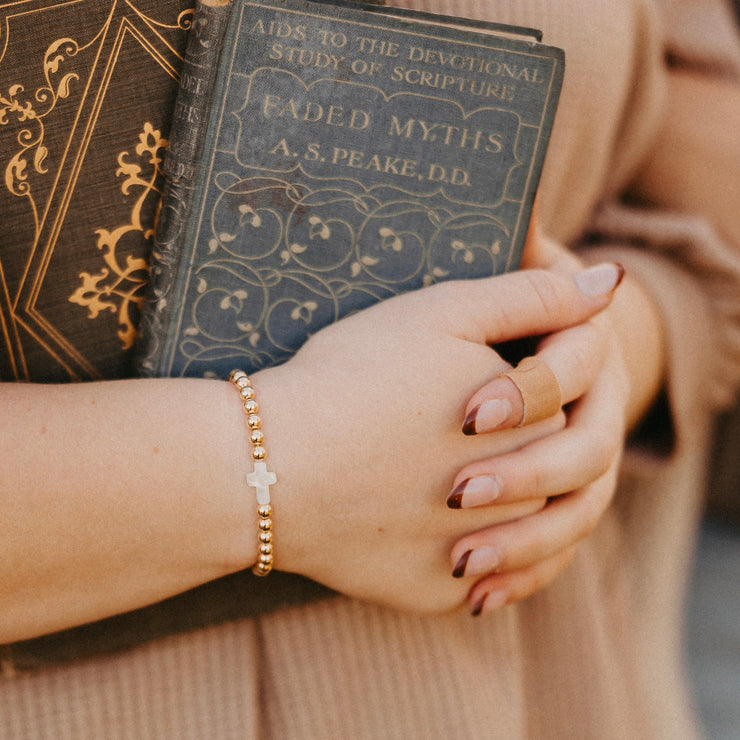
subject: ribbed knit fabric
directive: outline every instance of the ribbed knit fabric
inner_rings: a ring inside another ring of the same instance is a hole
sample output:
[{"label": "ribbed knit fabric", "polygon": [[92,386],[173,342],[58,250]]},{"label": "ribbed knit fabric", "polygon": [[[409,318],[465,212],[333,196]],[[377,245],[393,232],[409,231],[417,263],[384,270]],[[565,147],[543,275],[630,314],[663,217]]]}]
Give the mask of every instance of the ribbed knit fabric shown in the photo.
[{"label": "ribbed knit fabric", "polygon": [[[519,737],[523,723],[521,656],[518,649],[516,614],[513,610],[488,623],[482,631],[471,629],[471,617],[458,615],[435,620],[399,613],[340,599],[282,613],[274,620],[263,620],[264,647],[270,668],[264,686],[267,696],[273,697],[265,705],[270,738],[371,738],[381,736],[389,739],[479,737],[486,727],[512,738]],[[479,659],[489,648],[489,640],[501,660],[493,665]]]},{"label": "ribbed knit fabric", "polygon": [[[707,368],[724,368],[719,355],[740,346],[739,257],[716,238],[687,251],[693,227],[676,217],[674,238],[652,250],[630,246],[636,236],[650,246],[652,222],[620,230],[613,211],[603,225],[602,257],[621,260],[632,274],[647,282],[665,319],[668,359],[667,391],[675,440],[671,454],[658,455],[637,445],[628,452],[614,504],[568,568],[551,586],[520,604],[475,619],[464,613],[438,617],[420,617],[340,598],[170,638],[117,655],[0,680],[0,738],[12,740],[126,738],[151,740],[258,738],[262,740],[437,740],[681,740],[696,735],[681,667],[681,606],[700,502],[712,404],[718,400],[707,387]],[[581,234],[595,205],[626,184],[654,135],[664,96],[663,39],[658,5],[648,0],[506,0],[429,0],[424,7],[446,13],[475,15],[541,27],[547,41],[566,47],[566,83],[542,183],[540,213],[548,235],[567,240]],[[719,263],[726,272],[724,281],[713,283],[710,274]],[[736,381],[728,368],[721,382],[728,391]],[[709,270],[696,269],[703,259]]]},{"label": "ribbed knit fabric", "polygon": [[167,638],[124,653],[45,670],[38,673],[0,679],[0,737],[4,740],[202,740],[206,738],[259,738],[259,717],[255,710],[257,702],[258,659],[254,624],[234,623],[203,630],[183,638]]}]

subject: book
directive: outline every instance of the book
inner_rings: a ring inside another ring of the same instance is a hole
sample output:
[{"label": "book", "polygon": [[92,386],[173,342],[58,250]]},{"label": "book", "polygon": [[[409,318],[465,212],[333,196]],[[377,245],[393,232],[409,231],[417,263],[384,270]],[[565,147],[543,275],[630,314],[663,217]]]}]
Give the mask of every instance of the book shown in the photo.
[{"label": "book", "polygon": [[[148,261],[164,179],[162,167],[193,10],[191,0],[0,0],[0,211],[3,227],[0,231],[0,382],[65,382],[131,377],[135,333],[148,279]],[[142,609],[33,639],[0,646],[0,671],[4,676],[129,648],[158,637],[262,612],[267,606],[254,597],[254,577],[249,572],[218,580]],[[270,585],[273,606],[315,597],[322,592],[312,583],[297,585],[288,578]],[[107,428],[115,430],[117,419],[108,419]]]},{"label": "book", "polygon": [[0,0],[0,211],[3,227],[0,231],[0,381],[62,382],[132,376],[133,345],[148,278],[148,259],[163,180],[161,169],[187,36],[193,14],[192,0]]},{"label": "book", "polygon": [[563,50],[543,44],[538,31],[373,5],[342,2],[291,0],[201,0],[198,4],[174,116],[163,197],[151,269],[150,295],[142,316],[140,369],[144,375],[224,377],[235,366],[250,372],[285,361],[318,329],[380,300],[442,280],[492,276],[518,267],[565,69]]},{"label": "book", "polygon": [[[188,221],[203,194],[198,174],[185,169],[207,155],[204,136],[212,122],[206,111],[219,106],[218,73],[226,59],[224,41],[238,5],[199,6],[194,14],[189,0],[17,0],[0,2],[0,157],[5,178],[0,201],[5,227],[0,235],[0,381],[59,381],[122,378],[132,375],[132,348],[140,313],[156,315],[158,330],[176,316],[173,288],[163,278],[186,270],[186,243],[179,238],[196,224]],[[69,630],[0,647],[0,662],[6,675],[134,646],[150,639],[329,595],[330,591],[299,576],[275,572],[265,584],[245,570],[148,607]],[[524,232],[562,76],[562,55],[552,51],[552,68],[519,64],[521,78],[553,73],[538,128],[524,130],[508,193],[521,193],[520,235]],[[365,284],[347,292],[374,301],[396,292],[393,279],[368,279],[384,266],[358,259]],[[545,50],[534,33],[485,24],[471,25],[472,35],[495,30],[538,57]],[[210,348],[201,365],[190,365],[185,372],[210,374],[212,361],[248,359],[233,352],[241,340]],[[270,353],[261,342],[251,345],[256,328],[244,335],[256,366],[290,353]],[[397,11],[395,25],[426,35],[420,24],[433,25],[430,17]],[[360,54],[376,65],[390,63],[395,52],[390,45]],[[460,248],[456,252],[463,270],[476,263],[486,250]],[[148,283],[147,255],[154,249],[152,304],[141,306]],[[229,299],[216,301],[219,313],[233,313],[242,297],[237,286]],[[456,160],[434,161],[451,174],[465,167]],[[360,193],[354,171],[338,188]],[[334,15],[359,9],[335,5],[324,21],[333,25]],[[393,236],[384,242],[389,255],[404,254]],[[447,208],[447,195],[441,191],[421,202],[437,200]],[[317,143],[340,147],[341,138],[322,137]],[[295,190],[280,185],[285,201],[290,203]],[[160,238],[152,248],[155,221],[158,213]],[[377,21],[362,16],[368,36]],[[526,188],[521,188],[522,173],[532,166]],[[312,309],[306,304],[297,313],[301,322]],[[443,47],[425,41],[422,49],[443,51]],[[228,230],[217,233],[220,243],[228,244]],[[419,60],[408,68],[420,70],[430,62]],[[297,183],[304,195],[315,183]],[[457,36],[451,32],[439,42],[452,43]],[[173,374],[174,367],[157,369],[158,374]],[[275,43],[284,31],[273,25]],[[236,206],[237,217],[254,221]],[[302,337],[318,325],[309,321]],[[419,100],[435,100],[426,90]],[[383,195],[375,180],[374,198]],[[518,258],[514,247],[508,270]],[[172,155],[162,163],[168,144]],[[209,70],[214,79],[204,86]]]},{"label": "book", "polygon": [[[138,318],[148,279],[148,260],[164,178],[162,167],[193,10],[192,0],[0,0],[0,216],[0,382],[70,382],[130,377]],[[130,647],[157,636],[240,616],[248,581],[234,577],[132,613],[18,643],[0,645],[0,670],[4,675]],[[118,420],[108,419],[107,426],[114,430]]]}]

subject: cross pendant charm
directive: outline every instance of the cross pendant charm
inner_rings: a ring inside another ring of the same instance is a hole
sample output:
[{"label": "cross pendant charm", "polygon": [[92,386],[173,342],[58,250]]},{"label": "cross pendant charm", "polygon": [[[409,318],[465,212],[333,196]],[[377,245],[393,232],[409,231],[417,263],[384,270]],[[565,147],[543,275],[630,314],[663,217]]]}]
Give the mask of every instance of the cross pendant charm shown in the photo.
[{"label": "cross pendant charm", "polygon": [[252,487],[256,487],[256,497],[259,505],[266,505],[270,503],[270,491],[269,487],[277,482],[277,478],[275,473],[267,470],[266,462],[254,462],[254,471],[246,476],[247,484]]}]

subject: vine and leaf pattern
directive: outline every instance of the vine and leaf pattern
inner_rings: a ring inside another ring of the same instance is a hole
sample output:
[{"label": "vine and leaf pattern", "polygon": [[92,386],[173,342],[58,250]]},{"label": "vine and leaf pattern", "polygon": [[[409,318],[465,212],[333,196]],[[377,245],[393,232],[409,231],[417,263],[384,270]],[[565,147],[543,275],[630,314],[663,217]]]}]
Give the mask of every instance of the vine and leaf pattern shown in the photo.
[{"label": "vine and leaf pattern", "polygon": [[21,126],[16,136],[19,149],[11,158],[5,168],[4,179],[6,187],[12,195],[28,198],[34,217],[36,234],[39,229],[39,208],[34,199],[29,178],[31,170],[43,176],[48,171],[45,163],[49,152],[45,142],[46,127],[45,120],[55,109],[59,102],[69,97],[73,86],[80,79],[76,72],[62,72],[62,62],[79,54],[82,48],[76,41],[70,38],[60,38],[49,46],[44,54],[43,71],[45,83],[30,96],[25,96],[25,87],[19,83],[11,85],[6,92],[0,91],[0,126],[8,126],[14,123]]},{"label": "vine and leaf pattern", "polygon": [[[39,81],[32,85],[20,80],[10,80],[0,91],[0,129],[5,128],[14,143],[4,158],[3,180],[6,190],[13,196],[27,200],[33,222],[33,247],[37,246],[42,233],[47,205],[40,194],[42,182],[50,183],[65,154],[55,150],[50,133],[59,122],[65,120],[70,106],[87,94],[89,67],[88,52],[96,53],[107,38],[108,26],[106,22],[84,42],[67,36],[55,40],[45,49],[38,73]],[[111,229],[99,228],[90,237],[102,254],[103,266],[97,271],[79,273],[80,285],[69,298],[71,302],[87,308],[89,318],[94,319],[103,312],[114,312],[118,319],[118,339],[123,350],[129,349],[134,343],[139,310],[143,302],[149,269],[143,245],[152,237],[163,177],[161,169],[163,153],[168,143],[151,123],[144,123],[135,149],[136,160],[125,151],[118,154],[116,177],[124,179],[118,191],[125,197],[134,194],[136,198],[126,222]],[[192,25],[193,8],[179,12],[174,23],[156,19],[128,2],[123,15],[134,13],[138,20],[133,22],[159,34],[186,30]],[[160,37],[169,52],[173,48],[165,35]],[[35,71],[29,66],[29,75]]]},{"label": "vine and leaf pattern", "polygon": [[[0,126],[21,125],[15,139],[20,148],[11,158],[5,168],[4,179],[6,187],[12,195],[28,197],[33,210],[37,234],[39,227],[39,209],[33,197],[29,176],[32,170],[41,176],[49,172],[45,164],[49,152],[46,142],[46,118],[52,114],[60,102],[70,97],[74,87],[81,79],[77,72],[65,70],[63,64],[99,42],[105,29],[101,28],[88,43],[81,45],[74,39],[67,37],[57,39],[45,50],[42,71],[45,82],[29,96],[25,94],[25,86],[20,83],[11,84],[5,92],[0,89]],[[190,8],[179,13],[175,25],[160,22],[133,7],[131,8],[149,25],[165,29],[177,28],[183,30],[189,29],[194,11]]]},{"label": "vine and leaf pattern", "polygon": [[252,369],[279,362],[294,352],[313,332],[343,316],[401,292],[453,277],[476,277],[499,273],[511,235],[503,221],[483,209],[451,207],[443,197],[419,197],[385,186],[364,193],[347,185],[299,183],[267,175],[244,176],[223,170],[213,176],[212,200],[205,212],[195,242],[194,269],[182,300],[182,329],[177,350],[179,356],[177,372],[197,375],[208,371],[212,362],[239,362]]},{"label": "vine and leaf pattern", "polygon": [[[132,209],[130,222],[110,230],[96,229],[98,249],[102,250],[105,267],[95,274],[80,273],[82,284],[68,300],[88,308],[90,318],[95,318],[103,311],[117,312],[119,319],[118,335],[124,350],[133,346],[135,332],[133,309],[143,303],[148,267],[145,259],[131,255],[121,258],[117,251],[120,241],[131,231],[141,231],[146,239],[151,238],[152,229],[141,222],[142,209],[147,198],[154,194],[158,198],[160,194],[157,184],[161,177],[162,153],[168,143],[150,123],[146,123],[136,146],[136,155],[147,159],[149,171],[145,176],[139,164],[127,161],[128,152],[119,153],[117,175],[125,178],[120,190],[127,196],[133,188],[141,191]],[[75,71],[64,71],[62,63],[76,56],[90,45],[81,46],[72,38],[61,38],[52,43],[45,51],[42,70],[45,82],[31,96],[25,95],[25,86],[19,83],[11,84],[6,92],[0,91],[0,126],[20,125],[15,138],[19,148],[6,165],[4,175],[5,186],[12,195],[27,198],[33,214],[36,240],[40,231],[39,207],[34,196],[31,180],[32,172],[42,176],[48,173],[47,161],[49,150],[46,141],[46,120],[63,100],[69,98],[80,77]]]},{"label": "vine and leaf pattern", "polygon": [[96,246],[102,251],[105,264],[97,273],[80,272],[81,284],[68,300],[87,308],[91,319],[96,318],[102,311],[117,313],[119,322],[118,335],[124,349],[132,348],[136,335],[136,315],[144,302],[149,270],[147,258],[130,254],[123,254],[122,244],[124,239],[133,232],[140,232],[146,242],[154,237],[154,218],[152,223],[144,223],[142,215],[155,213],[156,209],[145,208],[147,201],[153,197],[158,201],[161,196],[162,168],[163,158],[168,142],[148,121],[144,126],[135,149],[136,154],[141,164],[129,160],[129,151],[119,152],[116,176],[124,178],[120,189],[125,197],[133,191],[139,191],[132,208],[129,221],[110,230],[102,228],[96,230],[97,237]]}]

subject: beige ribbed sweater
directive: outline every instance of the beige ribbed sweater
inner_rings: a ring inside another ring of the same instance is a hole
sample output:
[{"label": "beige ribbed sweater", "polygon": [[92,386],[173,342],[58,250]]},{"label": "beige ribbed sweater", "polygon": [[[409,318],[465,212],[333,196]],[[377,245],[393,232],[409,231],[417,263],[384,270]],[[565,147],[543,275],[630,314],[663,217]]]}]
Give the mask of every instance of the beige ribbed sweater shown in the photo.
[{"label": "beige ribbed sweater", "polygon": [[[474,620],[465,613],[427,619],[339,598],[172,637],[119,654],[0,680],[0,738],[691,738],[695,731],[681,671],[681,605],[702,489],[712,406],[727,402],[738,375],[740,270],[736,256],[709,230],[686,214],[639,213],[612,206],[602,211],[597,225],[609,255],[618,255],[632,273],[649,284],[666,318],[669,354],[668,396],[673,419],[672,453],[657,454],[635,443],[625,459],[623,477],[613,507],[555,584],[525,602]],[[659,4],[649,0],[428,0],[427,8],[542,27],[547,41],[567,49],[567,78],[541,189],[541,216],[549,234],[567,242],[579,238],[598,205],[625,186],[648,149],[663,111],[665,28],[680,14],[662,19]],[[686,20],[702,2],[667,3],[684,14],[673,48],[679,54],[702,54],[691,38],[707,38]],[[724,25],[710,27],[726,44],[736,43]],[[722,12],[721,3],[703,2],[710,13]],[[652,248],[630,246],[636,234]]]}]

